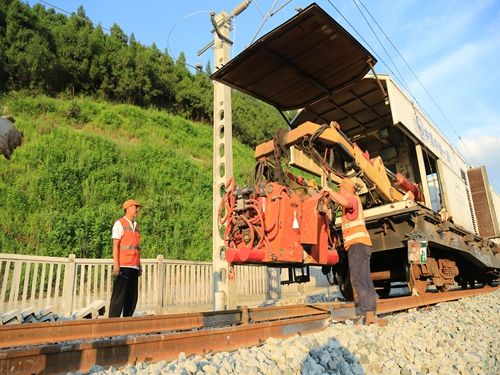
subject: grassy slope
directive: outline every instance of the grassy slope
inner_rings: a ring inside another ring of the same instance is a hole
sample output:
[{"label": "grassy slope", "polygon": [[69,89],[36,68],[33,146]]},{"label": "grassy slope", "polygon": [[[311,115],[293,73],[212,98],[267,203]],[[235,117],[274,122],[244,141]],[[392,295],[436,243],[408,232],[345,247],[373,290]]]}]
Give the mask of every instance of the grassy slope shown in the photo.
[{"label": "grassy slope", "polygon": [[[68,100],[43,97],[29,97],[18,94],[4,97],[0,100],[4,115],[15,115],[17,127],[25,133],[24,145],[16,150],[10,162],[0,158],[0,252],[65,256],[73,252],[80,257],[111,257],[110,234],[112,224],[122,213],[121,204],[126,198],[133,197],[145,204],[139,220],[143,236],[144,257],[153,257],[161,253],[170,258],[204,260],[211,258],[212,168],[212,127],[194,123],[158,110],[147,110],[129,105],[114,105],[85,98]],[[253,169],[253,151],[238,142],[233,143],[235,177],[245,183]]]}]

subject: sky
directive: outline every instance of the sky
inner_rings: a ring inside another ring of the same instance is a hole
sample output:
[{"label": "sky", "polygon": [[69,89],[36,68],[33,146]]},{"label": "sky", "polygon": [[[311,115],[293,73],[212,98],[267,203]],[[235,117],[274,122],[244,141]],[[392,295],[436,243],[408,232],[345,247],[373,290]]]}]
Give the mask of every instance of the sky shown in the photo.
[{"label": "sky", "polygon": [[[376,73],[397,75],[439,129],[462,154],[468,166],[486,166],[490,183],[496,192],[500,194],[500,96],[497,91],[500,86],[500,0],[317,0],[320,6],[359,40],[358,32],[364,40],[359,41],[378,58]],[[133,33],[136,39],[146,45],[155,44],[175,58],[184,51],[188,65],[200,63],[204,66],[213,59],[211,49],[198,58],[197,52],[212,40],[210,12],[231,11],[241,0],[148,0],[144,1],[120,0],[27,0],[30,5],[40,2],[47,7],[51,5],[69,12],[75,12],[81,4],[90,20],[108,30],[116,22],[128,36]],[[249,7],[233,21],[232,42],[232,57],[238,54],[253,41],[296,14],[296,8],[306,8],[312,1],[292,0],[253,0]],[[362,10],[382,43],[379,42],[358,9]],[[373,21],[371,15],[383,30],[385,36]]]}]

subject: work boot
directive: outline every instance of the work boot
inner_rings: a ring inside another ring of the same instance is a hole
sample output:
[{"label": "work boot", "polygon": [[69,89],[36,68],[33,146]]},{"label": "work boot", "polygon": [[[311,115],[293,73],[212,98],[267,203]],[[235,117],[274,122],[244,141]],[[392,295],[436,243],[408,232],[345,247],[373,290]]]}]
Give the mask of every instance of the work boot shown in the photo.
[{"label": "work boot", "polygon": [[365,314],[365,320],[364,324],[367,325],[376,324],[381,327],[385,327],[387,325],[387,321],[384,319],[379,319],[375,313],[374,311],[366,311]]},{"label": "work boot", "polygon": [[361,307],[360,306],[356,306],[355,304],[355,315],[358,316],[362,316],[364,315],[362,309],[361,311]]}]

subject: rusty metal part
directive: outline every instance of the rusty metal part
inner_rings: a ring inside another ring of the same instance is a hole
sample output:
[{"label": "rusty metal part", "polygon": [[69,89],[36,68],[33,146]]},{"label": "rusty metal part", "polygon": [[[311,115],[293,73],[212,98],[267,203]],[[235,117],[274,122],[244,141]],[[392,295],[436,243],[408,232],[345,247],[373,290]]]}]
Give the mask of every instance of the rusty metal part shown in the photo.
[{"label": "rusty metal part", "polygon": [[410,296],[394,298],[382,299],[377,302],[377,313],[388,313],[426,306],[438,303],[456,300],[466,297],[475,296],[482,294],[489,293],[498,290],[498,287],[483,287],[485,288],[470,290],[460,290],[443,293],[433,293],[429,292],[424,295],[418,296]]},{"label": "rusty metal part", "polygon": [[[194,354],[205,354],[218,351],[227,351],[262,344],[268,337],[285,338],[297,334],[302,334],[324,329],[332,316],[336,321],[354,318],[354,303],[335,302],[310,305],[302,305],[248,309],[244,306],[238,310],[227,312],[212,312],[197,314],[180,314],[143,318],[116,318],[99,321],[65,322],[59,323],[59,329],[54,329],[54,323],[46,323],[15,327],[19,332],[33,330],[34,333],[44,325],[49,328],[44,333],[48,336],[41,342],[52,342],[47,345],[34,345],[26,347],[11,347],[0,350],[0,373],[19,374],[58,374],[73,371],[86,371],[96,364],[104,367],[112,365],[118,367],[133,363],[145,361],[173,360],[177,358],[179,352],[185,352],[188,356]],[[490,292],[500,288],[485,287],[481,289],[463,290],[446,293],[429,293],[423,296],[411,296],[380,300],[377,305],[377,313],[386,313],[408,309]],[[80,336],[86,335],[91,339],[82,341],[68,341],[61,338],[66,337],[65,328],[70,332],[79,324]],[[192,321],[191,330],[186,332],[153,333],[162,331],[165,326],[188,329],[190,318]],[[17,342],[10,327],[0,327],[0,336],[5,344],[4,333],[10,331],[12,343]],[[203,323],[203,328],[218,326],[229,322],[242,322],[239,325],[221,328],[199,329]],[[112,326],[118,326],[114,330],[115,334],[100,339],[106,325],[109,332],[113,331]],[[148,329],[151,334],[144,334]],[[138,333],[141,328],[144,332]]]},{"label": "rusty metal part", "polygon": [[421,265],[417,264],[410,264],[409,267],[409,287],[413,294],[423,295],[426,293],[427,283],[427,279],[422,273]]},{"label": "rusty metal part", "polygon": [[[268,337],[286,338],[298,334],[302,334],[323,329],[328,325],[330,317],[328,311],[317,315],[251,324],[247,324],[235,327],[223,328],[180,333],[146,335],[100,340],[92,340],[80,343],[68,343],[24,348],[6,349],[0,351],[0,374],[53,374],[66,373],[70,371],[86,371],[96,364],[103,366],[122,366],[132,363],[146,361],[172,360],[178,358],[179,352],[184,352],[188,356],[194,354],[205,354],[218,351],[228,351],[260,344]],[[134,323],[129,321],[129,326]]]},{"label": "rusty metal part", "polygon": [[455,278],[459,273],[458,267],[457,267],[455,262],[447,259],[437,259],[437,266],[434,270],[433,281],[434,285],[438,288],[439,291],[448,291],[454,283]]},{"label": "rusty metal part", "polygon": [[389,281],[406,280],[406,275],[403,267],[392,267],[394,268],[383,270],[379,270],[373,271],[372,269],[371,276],[372,280],[375,281]]},{"label": "rusty metal part", "polygon": [[149,334],[225,326],[241,325],[245,322],[244,314],[248,314],[248,321],[253,323],[325,314],[325,310],[320,310],[316,307],[304,305],[277,307],[241,308],[237,310],[232,310],[212,312],[189,313],[165,315],[135,318],[114,318],[98,320],[78,320],[66,322],[35,323],[27,325],[12,325],[0,327],[0,348],[27,345],[47,344],[65,341],[114,337],[128,335]]},{"label": "rusty metal part", "polygon": [[253,309],[249,309],[249,321],[252,323],[272,321],[276,320],[287,319],[295,317],[299,317],[319,315],[323,315],[326,311],[316,306],[310,305],[293,305],[291,306],[278,306],[257,308]]},{"label": "rusty metal part", "polygon": [[371,272],[371,277],[373,281],[390,280],[391,278],[391,272],[390,270],[387,270],[383,271]]},{"label": "rusty metal part", "polygon": [[412,264],[410,269],[411,275],[411,279],[410,284],[417,290],[419,294],[425,294],[425,287],[427,283],[427,279],[432,279],[432,284],[440,291],[448,291],[454,283],[456,277],[460,273],[454,261],[447,259],[442,259],[428,258],[426,264]]},{"label": "rusty metal part", "polygon": [[[470,290],[458,290],[445,293],[429,292],[424,295],[395,297],[377,300],[376,313],[382,314],[406,310],[414,308],[423,307],[443,302],[457,300],[461,298],[479,295],[499,290],[499,287],[483,287],[485,288]],[[354,303],[320,303],[314,305],[322,309],[329,310],[336,321],[340,321],[352,319],[356,317]]]},{"label": "rusty metal part", "polygon": [[226,311],[178,314],[133,318],[113,318],[98,320],[77,320],[66,322],[54,322],[4,326],[0,327],[0,348],[25,345],[48,344],[57,342],[95,338],[114,337],[124,335],[144,334],[174,331],[190,330],[207,327],[226,326],[240,324],[241,318],[241,310],[228,310]]}]

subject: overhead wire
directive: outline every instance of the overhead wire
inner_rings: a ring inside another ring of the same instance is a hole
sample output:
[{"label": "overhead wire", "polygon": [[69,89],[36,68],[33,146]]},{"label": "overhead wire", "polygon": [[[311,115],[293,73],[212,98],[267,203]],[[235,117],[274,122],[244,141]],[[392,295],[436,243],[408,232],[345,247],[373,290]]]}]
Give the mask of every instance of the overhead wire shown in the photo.
[{"label": "overhead wire", "polygon": [[[95,28],[99,27],[113,35],[120,37],[123,41],[128,42],[130,38],[126,34],[122,33],[118,33],[101,25],[95,23],[89,19],[79,16],[76,12],[71,12],[55,5],[44,0],[37,0],[39,2],[58,10],[71,16],[73,16],[83,21],[92,24]],[[184,19],[180,21],[172,27],[168,34],[167,41],[167,51],[172,53],[171,49],[169,48],[168,39],[172,30],[175,27],[185,19],[195,14],[207,12],[210,13],[210,11],[198,11],[190,14],[184,17]],[[199,70],[197,66],[184,61],[184,65],[185,65],[199,72]],[[206,72],[201,71],[202,74],[206,74],[208,76]],[[175,58],[172,54],[171,56],[175,61]]]},{"label": "overhead wire", "polygon": [[275,15],[276,14],[287,5],[293,0],[288,0],[278,8],[273,12],[272,12],[271,16]]},{"label": "overhead wire", "polygon": [[388,52],[384,45],[379,38],[377,34],[367,19],[357,3],[356,0],[352,0],[359,12],[362,16],[370,29],[379,43],[381,47],[384,51],[392,64],[392,65],[399,75],[398,79],[400,79],[403,84],[404,88],[411,94],[411,91],[408,85],[403,76],[396,65],[391,56]]},{"label": "overhead wire", "polygon": [[232,23],[232,33],[233,31],[232,42],[233,42],[231,45],[231,55],[234,55],[234,50],[236,43],[236,29],[237,31],[236,22],[236,17],[234,17]]},{"label": "overhead wire", "polygon": [[[170,29],[167,35],[166,46],[167,44],[167,50],[171,55],[174,59],[173,51],[171,50],[169,40],[170,42],[170,37],[174,29],[189,18],[195,15],[205,13],[209,13],[210,15],[210,11],[196,11],[191,13],[190,13],[185,16],[174,24]],[[193,66],[186,63],[186,65],[193,67]]]},{"label": "overhead wire", "polygon": [[[390,70],[394,77],[407,91],[413,101],[412,106],[416,103],[420,111],[424,112],[424,115],[428,117],[432,123],[437,124],[429,113],[425,109],[420,103],[404,79],[401,73],[385,47],[381,41],[377,34],[359,7],[355,0],[353,2],[377,40],[389,58],[392,64],[396,70],[399,74],[399,77],[397,76]],[[361,0],[359,1],[365,10],[376,24],[388,40],[390,40],[387,35],[382,29],[378,23],[373,16],[364,5]],[[388,67],[386,63],[377,55],[376,55],[382,62],[386,67]],[[450,142],[446,143],[451,147],[449,148],[453,148]]]},{"label": "overhead wire", "polygon": [[261,30],[264,25],[267,21],[272,15],[272,11],[279,0],[274,0],[274,1],[270,9],[266,14],[263,19],[261,23],[258,27],[256,32],[253,38],[251,39],[250,44],[252,44],[255,40],[257,36]]},{"label": "overhead wire", "polygon": [[83,21],[92,24],[95,28],[99,27],[108,32],[122,38],[123,40],[128,42],[129,38],[126,34],[122,33],[118,33],[107,28],[99,24],[97,24],[90,20],[90,19],[79,16],[77,13],[68,11],[64,9],[54,5],[44,0],[36,0],[39,1],[39,2],[49,6],[62,12],[75,17]]},{"label": "overhead wire", "polygon": [[281,5],[275,9],[276,5],[279,1],[280,0],[274,0],[274,1],[269,10],[265,15],[263,13],[259,7],[256,1],[257,0],[254,0],[253,3],[256,7],[261,15],[262,15],[263,19],[260,25],[259,25],[255,34],[251,40],[249,44],[249,45],[253,43],[269,18],[275,15],[287,5],[293,0],[287,0]]},{"label": "overhead wire", "polygon": [[258,4],[256,0],[253,0],[253,4],[257,9],[259,13],[260,13],[263,18],[265,17],[264,13],[263,13]]},{"label": "overhead wire", "polygon": [[407,67],[416,79],[420,85],[436,107],[455,134],[470,154],[473,163],[479,164],[473,153],[469,150],[466,144],[444,112],[437,102],[427,89],[416,73],[411,67],[407,61],[400,52],[398,48],[394,44],[384,31],[371,13],[363,3],[362,0],[358,0],[359,2],[374,22],[390,44],[398,54]]},{"label": "overhead wire", "polygon": [[361,34],[349,21],[337,7],[333,4],[331,0],[327,0],[330,4],[339,14],[344,20],[359,37],[365,44],[373,53],[379,62],[380,60],[382,64],[383,64],[397,81],[402,85],[402,82],[400,82],[397,76],[393,71],[387,64],[379,55],[371,45],[367,41]]}]

